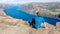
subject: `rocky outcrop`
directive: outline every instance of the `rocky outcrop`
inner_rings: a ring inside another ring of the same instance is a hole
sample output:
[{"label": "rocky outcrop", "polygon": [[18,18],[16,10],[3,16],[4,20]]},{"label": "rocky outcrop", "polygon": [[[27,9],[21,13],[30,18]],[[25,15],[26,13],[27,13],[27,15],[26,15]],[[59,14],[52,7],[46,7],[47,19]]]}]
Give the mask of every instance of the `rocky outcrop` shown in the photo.
[{"label": "rocky outcrop", "polygon": [[0,34],[29,34],[30,27],[26,25],[29,24],[25,21],[17,19],[15,19],[11,17],[4,17],[0,16]]},{"label": "rocky outcrop", "polygon": [[54,26],[50,24],[49,25],[46,21],[45,23],[47,24],[48,29],[46,29],[42,27],[38,29],[35,29],[30,26],[29,25],[28,21],[25,21],[21,19],[16,19],[9,16],[5,16],[4,18],[4,16],[0,16],[0,34],[60,34],[59,28],[60,30],[59,26],[60,27],[59,21],[56,26]]},{"label": "rocky outcrop", "polygon": [[56,29],[60,31],[60,22],[57,22],[56,25]]},{"label": "rocky outcrop", "polygon": [[4,9],[0,9],[0,16],[6,16],[6,15],[3,10]]}]

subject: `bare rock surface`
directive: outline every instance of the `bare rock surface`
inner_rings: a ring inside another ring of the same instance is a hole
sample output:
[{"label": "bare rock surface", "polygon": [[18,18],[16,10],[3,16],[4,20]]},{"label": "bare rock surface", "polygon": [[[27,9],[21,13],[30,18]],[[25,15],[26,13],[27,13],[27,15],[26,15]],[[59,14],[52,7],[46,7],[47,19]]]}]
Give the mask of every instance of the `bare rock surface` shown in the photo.
[{"label": "bare rock surface", "polygon": [[47,25],[48,29],[42,28],[42,27],[38,29],[33,28],[30,26],[29,25],[28,21],[25,21],[21,19],[16,19],[9,16],[5,16],[4,18],[4,16],[0,16],[0,34],[60,34],[60,29],[59,31],[60,27],[59,29],[60,25],[59,27],[60,23],[60,22],[57,22],[56,26],[54,26],[46,22],[45,22]]},{"label": "bare rock surface", "polygon": [[6,16],[6,15],[3,10],[4,9],[0,9],[0,16]]},{"label": "bare rock surface", "polygon": [[17,19],[14,19],[10,17],[2,17],[1,15],[0,20],[0,34],[29,34],[30,27],[24,24],[25,22],[25,21]]}]

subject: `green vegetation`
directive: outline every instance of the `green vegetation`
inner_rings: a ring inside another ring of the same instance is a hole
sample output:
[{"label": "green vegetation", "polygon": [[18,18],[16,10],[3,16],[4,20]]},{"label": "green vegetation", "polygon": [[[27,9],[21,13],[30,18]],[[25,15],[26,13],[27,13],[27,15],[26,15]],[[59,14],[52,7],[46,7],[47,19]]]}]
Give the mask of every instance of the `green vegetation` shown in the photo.
[{"label": "green vegetation", "polygon": [[47,9],[52,11],[55,12],[56,7],[48,7]]}]

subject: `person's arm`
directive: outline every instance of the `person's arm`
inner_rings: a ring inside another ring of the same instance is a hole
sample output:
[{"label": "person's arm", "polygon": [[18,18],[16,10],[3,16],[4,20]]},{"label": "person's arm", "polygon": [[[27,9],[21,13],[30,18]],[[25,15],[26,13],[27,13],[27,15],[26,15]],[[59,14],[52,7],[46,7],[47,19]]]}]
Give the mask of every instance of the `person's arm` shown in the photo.
[{"label": "person's arm", "polygon": [[45,21],[43,17],[43,26],[41,27],[45,27],[43,28],[48,29],[47,24],[46,25]]}]

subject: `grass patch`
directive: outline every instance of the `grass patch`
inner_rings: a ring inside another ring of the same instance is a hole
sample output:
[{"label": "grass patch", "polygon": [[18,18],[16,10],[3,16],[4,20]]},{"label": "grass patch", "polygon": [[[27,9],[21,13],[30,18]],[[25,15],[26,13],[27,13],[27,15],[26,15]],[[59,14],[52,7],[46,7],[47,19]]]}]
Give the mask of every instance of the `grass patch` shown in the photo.
[{"label": "grass patch", "polygon": [[56,12],[54,11],[58,8],[54,7],[49,7],[46,9],[53,11],[51,12]]}]

